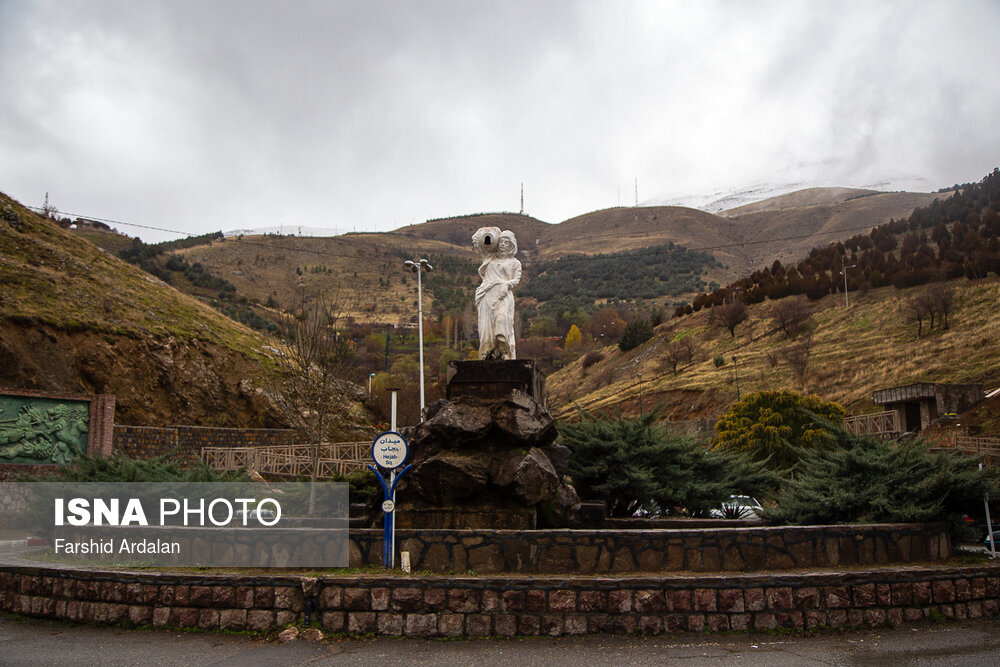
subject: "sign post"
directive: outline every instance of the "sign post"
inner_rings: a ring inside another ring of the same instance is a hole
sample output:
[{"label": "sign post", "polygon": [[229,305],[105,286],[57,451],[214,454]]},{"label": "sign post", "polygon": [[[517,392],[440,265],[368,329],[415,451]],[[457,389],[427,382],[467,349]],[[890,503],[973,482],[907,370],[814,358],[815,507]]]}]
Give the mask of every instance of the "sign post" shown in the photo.
[{"label": "sign post", "polygon": [[[369,464],[368,468],[376,475],[383,490],[383,502],[381,506],[384,513],[383,566],[390,569],[394,567],[395,555],[394,539],[395,535],[395,490],[399,480],[412,466],[406,465],[397,475],[396,470],[405,463],[408,456],[408,444],[405,438],[395,431],[388,431],[377,436],[373,443],[371,455],[378,468]],[[391,471],[387,482],[379,468]]]}]

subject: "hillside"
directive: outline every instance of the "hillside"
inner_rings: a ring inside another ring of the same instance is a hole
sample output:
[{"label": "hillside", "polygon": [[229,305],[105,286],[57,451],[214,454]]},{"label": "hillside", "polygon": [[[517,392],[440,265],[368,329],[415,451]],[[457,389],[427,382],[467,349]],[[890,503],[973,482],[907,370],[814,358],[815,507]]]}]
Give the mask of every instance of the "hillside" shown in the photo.
[{"label": "hillside", "polygon": [[277,422],[255,397],[250,381],[260,362],[259,351],[265,340],[205,305],[111,255],[52,222],[40,217],[0,194],[0,353],[0,386],[70,393],[109,393],[117,395],[116,423],[142,425],[177,424],[243,426],[277,426]]},{"label": "hillside", "polygon": [[[634,415],[639,409],[640,373],[645,410],[663,401],[663,416],[677,421],[716,415],[737,398],[736,377],[742,395],[758,390],[787,388],[816,394],[844,405],[852,415],[875,411],[870,395],[877,389],[916,382],[977,382],[990,389],[1000,386],[1000,310],[1000,278],[972,281],[963,278],[944,284],[899,290],[889,287],[851,296],[850,309],[845,309],[842,295],[831,295],[808,305],[810,314],[799,336],[790,339],[776,328],[769,314],[776,301],[750,305],[748,322],[737,327],[735,338],[724,328],[710,325],[707,311],[676,318],[657,328],[652,340],[624,354],[616,347],[603,348],[603,359],[584,369],[584,356],[549,377],[547,385],[554,412],[561,418],[573,418],[578,407],[588,410],[620,410]],[[939,324],[929,333],[925,320],[922,335],[909,315],[911,299],[928,290],[942,290],[951,287],[954,296],[948,331]],[[668,359],[671,344],[686,338],[695,344],[694,362],[681,364],[675,376]],[[713,359],[721,356],[726,363],[718,368]]]},{"label": "hillside", "polygon": [[[794,193],[717,215],[682,207],[621,207],[588,213],[554,225],[513,213],[458,216],[407,226],[390,233],[359,233],[336,237],[250,236],[232,237],[178,252],[189,262],[198,263],[235,286],[237,294],[259,304],[287,308],[303,297],[322,291],[339,294],[349,316],[359,323],[396,324],[413,320],[416,288],[401,262],[420,256],[429,258],[443,273],[434,274],[425,292],[425,310],[436,319],[447,313],[461,313],[472,300],[477,259],[471,248],[471,234],[482,225],[514,230],[519,242],[519,258],[525,268],[524,283],[546,270],[546,265],[564,256],[625,253],[674,244],[693,250],[705,249],[718,261],[705,266],[704,281],[725,284],[774,259],[803,256],[814,246],[909,214],[915,206],[933,200],[935,195],[892,193],[829,188]],[[664,293],[662,301],[671,302],[676,295]]]},{"label": "hillside", "polygon": [[802,258],[813,248],[863,233],[892,219],[906,218],[917,207],[927,206],[946,195],[923,193],[879,193],[871,191],[829,188],[807,190],[778,197],[724,212],[725,216],[740,230],[740,240],[746,245],[741,248],[743,274],[770,264],[777,260],[786,263]]}]

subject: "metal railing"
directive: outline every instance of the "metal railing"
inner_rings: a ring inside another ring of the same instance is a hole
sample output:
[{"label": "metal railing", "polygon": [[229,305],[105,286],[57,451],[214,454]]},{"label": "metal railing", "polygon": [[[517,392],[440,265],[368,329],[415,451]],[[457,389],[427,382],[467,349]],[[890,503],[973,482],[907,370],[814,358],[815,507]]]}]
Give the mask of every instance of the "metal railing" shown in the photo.
[{"label": "metal railing", "polygon": [[[205,447],[201,449],[201,458],[208,465],[217,470],[236,470],[242,467],[256,472],[289,477],[311,477],[315,445],[307,444],[257,447]],[[326,479],[365,469],[370,460],[371,442],[352,442],[348,443],[324,443],[319,445],[317,477]]]}]

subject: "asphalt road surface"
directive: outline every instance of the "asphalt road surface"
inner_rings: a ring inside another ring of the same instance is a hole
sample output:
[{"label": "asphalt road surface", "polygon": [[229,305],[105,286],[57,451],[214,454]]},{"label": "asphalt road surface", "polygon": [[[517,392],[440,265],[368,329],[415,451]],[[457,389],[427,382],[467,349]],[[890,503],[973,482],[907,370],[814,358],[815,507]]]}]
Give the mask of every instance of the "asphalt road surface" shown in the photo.
[{"label": "asphalt road surface", "polygon": [[761,635],[686,635],[666,637],[587,636],[556,639],[544,638],[488,639],[444,641],[397,638],[333,638],[315,642],[300,640],[282,644],[243,636],[208,633],[182,633],[164,630],[129,630],[77,625],[5,615],[0,616],[0,664],[5,665],[222,665],[365,665],[380,666],[401,664],[434,665],[571,665],[575,667],[666,664],[809,665],[1000,665],[1000,622],[953,623],[876,631],[833,632],[812,636]]}]

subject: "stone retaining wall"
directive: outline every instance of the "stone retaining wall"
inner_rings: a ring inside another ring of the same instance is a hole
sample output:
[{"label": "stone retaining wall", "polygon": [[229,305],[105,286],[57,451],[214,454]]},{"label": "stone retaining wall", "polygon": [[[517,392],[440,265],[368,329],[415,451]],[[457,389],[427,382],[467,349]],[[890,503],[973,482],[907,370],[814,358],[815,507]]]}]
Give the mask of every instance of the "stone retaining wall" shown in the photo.
[{"label": "stone retaining wall", "polygon": [[[870,524],[866,525],[753,527],[679,530],[398,530],[395,537],[400,551],[409,551],[413,570],[441,572],[572,574],[607,574],[640,572],[736,572],[921,562],[947,558],[951,552],[950,537],[944,524]],[[382,530],[351,530],[351,566],[382,564]]]},{"label": "stone retaining wall", "polygon": [[184,459],[195,460],[203,447],[239,447],[301,444],[304,440],[297,431],[290,429],[265,429],[198,427],[193,426],[147,427],[114,425],[114,449],[122,451],[132,458],[150,458],[178,450]]},{"label": "stone retaining wall", "polygon": [[662,633],[716,631],[766,631],[778,628],[810,629],[824,627],[900,625],[941,617],[962,619],[1000,616],[1000,565],[886,568],[822,573],[742,574],[723,576],[590,577],[476,577],[404,576],[331,577],[196,575],[88,571],[50,568],[3,568],[0,572],[0,609],[25,615],[97,623],[146,625],[213,630],[271,630],[287,623],[319,621],[327,631],[427,637],[542,635],[554,636],[593,633]]}]

